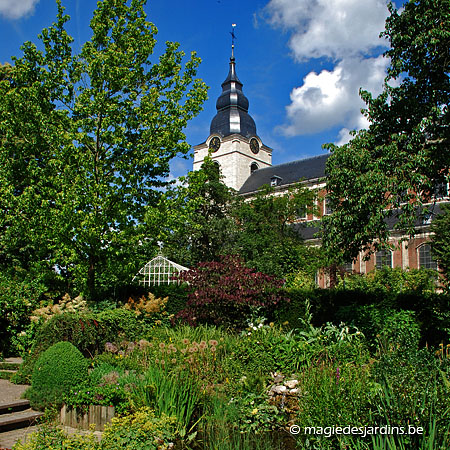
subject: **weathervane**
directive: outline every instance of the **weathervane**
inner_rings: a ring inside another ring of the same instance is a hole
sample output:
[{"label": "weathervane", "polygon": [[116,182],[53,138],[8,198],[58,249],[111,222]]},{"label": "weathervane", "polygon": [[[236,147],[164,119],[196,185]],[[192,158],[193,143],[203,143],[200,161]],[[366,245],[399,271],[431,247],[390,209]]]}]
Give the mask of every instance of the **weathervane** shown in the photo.
[{"label": "weathervane", "polygon": [[232,39],[232,48],[234,48],[234,45],[236,38],[234,31],[236,26],[236,24],[232,24],[232,31],[230,32]]}]

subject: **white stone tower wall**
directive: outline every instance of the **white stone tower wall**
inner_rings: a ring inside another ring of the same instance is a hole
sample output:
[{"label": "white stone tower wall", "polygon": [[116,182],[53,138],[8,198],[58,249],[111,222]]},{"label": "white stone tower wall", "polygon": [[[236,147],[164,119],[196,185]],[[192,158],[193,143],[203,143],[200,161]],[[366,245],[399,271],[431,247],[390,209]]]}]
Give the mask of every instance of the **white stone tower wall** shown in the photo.
[{"label": "white stone tower wall", "polygon": [[[221,140],[221,146],[217,151],[211,153],[211,158],[219,163],[224,183],[235,190],[239,190],[250,175],[250,167],[252,162],[256,162],[259,168],[263,168],[271,166],[271,149],[262,145],[258,153],[254,154],[250,149],[249,140],[239,135],[231,135]],[[215,136],[213,135],[208,138],[206,142],[195,147],[193,170],[199,170],[203,162],[209,151],[209,141]]]}]

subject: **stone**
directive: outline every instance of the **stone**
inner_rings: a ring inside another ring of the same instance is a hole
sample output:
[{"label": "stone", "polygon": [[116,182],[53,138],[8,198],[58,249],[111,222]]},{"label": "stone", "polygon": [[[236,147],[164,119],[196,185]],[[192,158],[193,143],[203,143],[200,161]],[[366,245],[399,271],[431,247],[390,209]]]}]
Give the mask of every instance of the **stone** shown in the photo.
[{"label": "stone", "polygon": [[271,374],[273,379],[274,383],[280,383],[284,380],[284,376],[275,372]]},{"label": "stone", "polygon": [[290,389],[294,389],[298,384],[298,380],[294,380],[296,379],[292,380],[289,380],[284,383],[285,386]]},{"label": "stone", "polygon": [[273,395],[279,395],[285,393],[286,393],[287,389],[286,386],[282,386],[276,385],[278,386],[273,386],[270,391],[272,394]]}]

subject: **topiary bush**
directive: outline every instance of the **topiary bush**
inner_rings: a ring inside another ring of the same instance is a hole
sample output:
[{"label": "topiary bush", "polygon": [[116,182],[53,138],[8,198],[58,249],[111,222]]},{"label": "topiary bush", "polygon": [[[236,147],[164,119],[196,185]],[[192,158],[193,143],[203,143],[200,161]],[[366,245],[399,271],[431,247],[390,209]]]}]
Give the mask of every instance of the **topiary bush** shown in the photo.
[{"label": "topiary bush", "polygon": [[58,342],[42,353],[35,363],[32,376],[32,386],[27,392],[27,396],[30,401],[32,407],[41,410],[48,406],[54,406],[59,407],[62,403],[62,398],[64,394],[69,392],[71,388],[83,383],[88,377],[88,362],[77,348],[72,344],[68,342]]}]

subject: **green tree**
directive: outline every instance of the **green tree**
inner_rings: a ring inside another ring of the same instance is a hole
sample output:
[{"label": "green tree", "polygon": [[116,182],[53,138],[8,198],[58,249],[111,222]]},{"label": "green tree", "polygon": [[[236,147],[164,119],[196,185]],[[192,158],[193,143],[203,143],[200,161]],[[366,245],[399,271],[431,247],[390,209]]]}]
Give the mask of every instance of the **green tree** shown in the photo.
[{"label": "green tree", "polygon": [[234,253],[239,254],[246,262],[250,266],[264,273],[279,276],[285,276],[307,268],[312,274],[318,267],[311,262],[317,257],[317,249],[305,246],[299,232],[299,228],[292,225],[307,210],[312,211],[316,192],[305,187],[299,183],[282,194],[275,192],[274,188],[267,186],[263,187],[252,199],[242,199],[234,205],[232,214],[238,226],[234,244]]},{"label": "green tree", "polygon": [[[85,291],[91,299],[95,298],[97,289],[96,282],[106,272],[110,282],[114,271],[126,273],[134,269],[130,255],[156,243],[149,236],[157,236],[143,220],[156,206],[169,171],[169,163],[172,158],[189,150],[183,131],[188,121],[198,113],[206,96],[206,85],[195,77],[200,60],[194,53],[183,65],[184,54],[177,43],[167,42],[166,49],[157,62],[152,62],[157,30],[146,18],[144,10],[145,0],[105,0],[99,2],[90,24],[93,37],[82,46],[80,54],[73,54],[72,39],[64,29],[69,18],[58,0],[57,21],[40,35],[42,50],[29,41],[23,45],[23,57],[16,59],[10,78],[0,80],[0,201],[3,213],[0,219],[0,258],[4,264],[29,264],[30,259],[50,267],[55,265],[72,280],[76,289]],[[31,255],[23,252],[24,236],[27,244],[31,246]]]},{"label": "green tree", "polygon": [[448,50],[450,46],[450,0],[418,0],[407,2],[400,13],[393,5],[389,5],[390,13],[383,36],[390,41],[390,49],[384,54],[391,59],[383,93],[374,99],[369,92],[361,91],[361,96],[368,106],[364,113],[370,123],[369,129],[355,132],[353,139],[347,144],[339,147],[331,144],[325,145],[332,153],[327,166],[329,175],[327,188],[334,213],[324,219],[324,242],[327,248],[337,254],[344,252],[344,260],[356,256],[360,250],[371,251],[374,247],[385,245],[389,238],[388,218],[396,217],[395,228],[414,235],[417,214],[426,213],[424,203],[429,202],[439,184],[448,182],[450,158],[450,129],[449,125],[450,83],[450,60]]},{"label": "green tree", "polygon": [[168,255],[180,263],[191,267],[202,261],[218,261],[220,256],[229,252],[233,242],[236,229],[235,223],[231,215],[232,207],[236,197],[235,193],[223,183],[219,165],[208,156],[204,161],[200,170],[192,171],[185,177],[181,179],[181,184],[174,189],[169,189],[161,205],[165,212],[165,233],[161,238],[165,244]]},{"label": "green tree", "polygon": [[439,267],[442,271],[448,285],[450,285],[450,204],[441,204],[441,209],[443,210],[443,214],[437,216],[432,224],[431,229],[434,233],[431,243],[432,245],[432,251],[438,261]]}]

